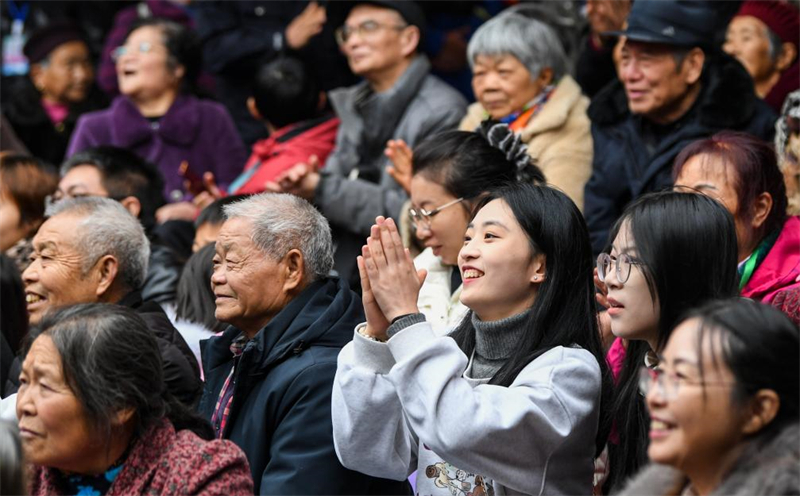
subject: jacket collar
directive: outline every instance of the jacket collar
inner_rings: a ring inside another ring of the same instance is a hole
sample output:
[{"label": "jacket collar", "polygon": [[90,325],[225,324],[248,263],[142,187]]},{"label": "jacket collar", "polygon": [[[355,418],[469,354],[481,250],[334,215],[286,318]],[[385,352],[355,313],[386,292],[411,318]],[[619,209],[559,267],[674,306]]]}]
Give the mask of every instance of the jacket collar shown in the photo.
[{"label": "jacket collar", "polygon": [[140,113],[138,109],[131,100],[124,96],[116,97],[111,106],[112,120],[111,124],[114,134],[119,141],[119,146],[132,147],[151,140],[157,133],[164,141],[183,146],[187,146],[194,142],[200,128],[200,112],[198,102],[194,97],[179,95],[167,112],[157,123],[152,123]]},{"label": "jacket collar", "polygon": [[547,131],[561,128],[567,121],[571,112],[575,105],[583,96],[580,88],[571,76],[565,75],[557,85],[551,97],[545,104],[540,113],[530,120],[530,121],[521,132],[522,142],[528,142],[535,135]]},{"label": "jacket collar", "polygon": [[[758,98],[754,92],[752,81],[743,66],[733,58],[723,53],[710,53],[707,58],[701,79],[702,90],[696,103],[700,124],[714,128],[739,128],[750,119],[756,109]],[[615,79],[598,93],[589,107],[588,114],[592,122],[599,125],[612,125],[630,116],[623,84],[619,80]],[[736,106],[730,103],[736,101]]]}]

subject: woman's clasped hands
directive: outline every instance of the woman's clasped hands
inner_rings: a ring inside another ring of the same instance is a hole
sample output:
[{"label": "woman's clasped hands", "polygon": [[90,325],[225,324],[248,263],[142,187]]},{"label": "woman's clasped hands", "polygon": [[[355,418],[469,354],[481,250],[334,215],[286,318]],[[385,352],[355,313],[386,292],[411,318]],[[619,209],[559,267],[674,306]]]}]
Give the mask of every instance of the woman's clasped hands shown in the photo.
[{"label": "woman's clasped hands", "polygon": [[367,320],[366,335],[382,341],[388,339],[386,331],[393,320],[404,315],[419,313],[417,303],[419,292],[427,274],[425,270],[416,270],[409,251],[404,247],[394,219],[379,216],[371,229],[367,244],[362,247],[362,255],[358,257],[357,261],[362,287],[362,299]]}]

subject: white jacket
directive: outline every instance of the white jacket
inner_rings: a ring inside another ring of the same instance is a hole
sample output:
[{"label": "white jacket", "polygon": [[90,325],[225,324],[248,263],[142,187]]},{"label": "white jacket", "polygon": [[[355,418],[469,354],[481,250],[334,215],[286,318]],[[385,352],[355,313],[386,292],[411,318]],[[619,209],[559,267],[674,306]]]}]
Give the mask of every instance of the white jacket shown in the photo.
[{"label": "white jacket", "polygon": [[463,285],[451,293],[451,273],[452,267],[442,264],[441,259],[433,254],[432,248],[427,248],[415,258],[414,262],[416,269],[426,269],[428,274],[419,294],[417,303],[420,313],[424,314],[436,334],[442,336],[447,334],[456,328],[466,314],[468,310],[459,300]]},{"label": "white jacket", "polygon": [[334,443],[339,460],[348,468],[373,476],[401,480],[417,469],[417,495],[462,496],[488,494],[591,494],[596,431],[598,427],[601,390],[601,373],[597,361],[588,351],[578,348],[557,347],[543,354],[523,369],[510,387],[504,387],[469,378],[467,373],[471,365],[451,337],[437,337],[428,322],[407,327],[385,343],[369,340],[356,332],[355,339],[340,352],[332,395],[332,412]]}]

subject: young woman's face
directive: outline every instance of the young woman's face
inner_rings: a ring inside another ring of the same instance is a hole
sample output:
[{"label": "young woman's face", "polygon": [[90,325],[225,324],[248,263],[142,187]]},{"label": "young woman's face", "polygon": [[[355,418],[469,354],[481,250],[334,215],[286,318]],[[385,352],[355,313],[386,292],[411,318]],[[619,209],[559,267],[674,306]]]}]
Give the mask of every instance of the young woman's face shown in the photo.
[{"label": "young woman's face", "polygon": [[459,254],[459,266],[462,275],[463,287],[460,299],[462,303],[474,311],[481,320],[488,321],[500,320],[520,313],[532,306],[537,292],[536,288],[544,276],[544,257],[533,255],[528,237],[505,202],[501,200],[493,200],[481,209],[467,228],[463,246]]},{"label": "young woman's face", "polygon": [[[713,475],[724,463],[733,449],[743,441],[743,427],[748,417],[745,407],[733,399],[732,392],[735,382],[734,376],[720,355],[720,343],[717,333],[707,333],[702,344],[702,355],[698,349],[699,319],[691,319],[679,325],[673,332],[663,352],[663,358],[659,366],[662,372],[658,384],[651,382],[646,398],[651,417],[648,454],[653,462],[670,465],[688,474],[697,473],[707,470]],[[716,358],[712,354],[712,344]]]},{"label": "young woman's face", "polygon": [[[424,243],[425,247],[432,248],[434,255],[439,256],[445,265],[456,265],[458,261],[458,254],[463,244],[464,236],[469,219],[467,210],[461,202],[443,209],[430,218],[430,224],[424,221],[416,223],[416,236]],[[441,185],[426,178],[422,175],[418,174],[411,179],[411,199],[413,208],[426,210],[430,212],[457,199]]]},{"label": "young woman's face", "polygon": [[658,298],[652,298],[644,273],[645,265],[631,264],[628,279],[623,282],[619,280],[616,269],[617,260],[621,255],[625,254],[632,258],[634,262],[639,261],[637,248],[630,230],[629,222],[624,222],[612,245],[611,256],[613,261],[605,278],[605,282],[608,288],[608,299],[611,306],[608,310],[608,314],[611,319],[611,329],[614,335],[628,340],[644,340],[650,342],[652,347],[657,340],[659,318],[660,314]]}]

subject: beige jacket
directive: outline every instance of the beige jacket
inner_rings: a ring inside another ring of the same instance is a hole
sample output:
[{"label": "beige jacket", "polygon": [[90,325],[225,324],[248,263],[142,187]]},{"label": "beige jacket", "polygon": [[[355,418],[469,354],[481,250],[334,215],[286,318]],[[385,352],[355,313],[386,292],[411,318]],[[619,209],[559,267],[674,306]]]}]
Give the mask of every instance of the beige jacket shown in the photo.
[{"label": "beige jacket", "polygon": [[[593,147],[589,120],[586,113],[589,103],[572,77],[567,75],[562,78],[544,107],[528,124],[521,132],[523,142],[527,144],[529,153],[537,162],[538,166],[542,169],[549,184],[563,191],[583,210],[584,186],[591,175]],[[459,125],[459,130],[474,131],[487,114],[480,104],[476,102],[469,107],[467,114]]]}]

